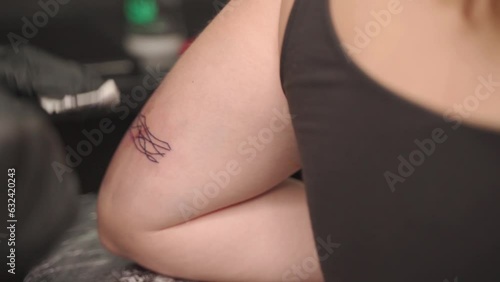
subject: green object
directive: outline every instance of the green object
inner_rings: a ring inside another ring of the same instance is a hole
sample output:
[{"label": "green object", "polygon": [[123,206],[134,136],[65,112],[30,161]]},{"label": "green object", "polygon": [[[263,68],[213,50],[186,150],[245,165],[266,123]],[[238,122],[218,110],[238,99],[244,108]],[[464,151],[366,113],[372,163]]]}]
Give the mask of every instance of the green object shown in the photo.
[{"label": "green object", "polygon": [[158,5],[156,0],[125,0],[125,15],[129,23],[140,25],[145,25],[153,22],[157,19],[158,13]]}]

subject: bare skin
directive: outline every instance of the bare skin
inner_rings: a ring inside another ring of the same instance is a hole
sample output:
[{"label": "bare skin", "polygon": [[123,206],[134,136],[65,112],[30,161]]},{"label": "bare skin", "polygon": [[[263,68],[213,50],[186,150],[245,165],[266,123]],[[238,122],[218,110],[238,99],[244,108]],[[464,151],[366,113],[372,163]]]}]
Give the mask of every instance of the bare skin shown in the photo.
[{"label": "bare skin", "polygon": [[[170,145],[172,151],[161,151],[165,156],[152,155],[159,163],[152,162],[144,153],[139,152],[129,134],[124,138],[109,168],[100,192],[98,204],[98,217],[100,237],[104,245],[114,253],[130,258],[155,271],[169,275],[204,281],[277,281],[294,265],[315,254],[315,246],[307,212],[303,184],[285,180],[300,168],[296,144],[279,78],[279,56],[278,35],[280,1],[256,0],[241,0],[229,5],[210,25],[183,56],[145,107],[142,113],[147,119],[147,127],[154,136]],[[231,175],[225,184],[216,189],[213,175]],[[310,281],[321,281],[320,271],[308,275]],[[259,134],[263,135],[264,142],[255,139]],[[142,135],[134,130],[135,140]]]},{"label": "bare skin", "polygon": [[[361,51],[350,53],[353,62],[378,82],[400,96],[421,106],[440,114],[460,112],[460,107],[455,108],[457,104],[464,104],[464,100],[474,95],[480,82],[477,77],[491,77],[499,87],[500,77],[500,55],[497,51],[500,47],[500,13],[491,11],[492,8],[498,9],[495,1],[433,1],[429,0],[417,1],[401,0],[399,5],[401,12],[393,15],[391,21],[363,48],[357,48]],[[368,23],[374,19],[370,11],[388,10],[390,0],[364,1],[363,5],[356,5],[354,1],[345,1],[333,0],[330,6],[334,20],[334,24],[342,42],[355,46],[355,26],[364,29]],[[500,130],[500,95],[494,93],[480,103],[479,107],[473,110],[461,109],[463,121],[472,125],[493,130]],[[480,89],[480,93],[486,95],[488,90]]]},{"label": "bare skin", "polygon": [[[143,110],[148,129],[165,149],[153,150],[149,158],[141,152],[150,147],[134,144],[134,140],[144,140],[144,131],[125,137],[116,153],[101,187],[98,205],[99,234],[104,245],[114,253],[134,260],[152,270],[169,275],[204,281],[285,281],[291,277],[300,277],[299,281],[323,281],[320,270],[305,272],[299,267],[305,259],[312,257],[317,261],[314,239],[311,230],[303,184],[287,178],[300,167],[298,151],[279,78],[279,64],[281,43],[293,0],[233,0],[202,34],[177,64]],[[478,76],[492,76],[493,81],[500,81],[498,48],[500,44],[497,15],[498,5],[488,1],[400,1],[402,11],[392,15],[390,22],[364,47],[355,46],[356,27],[362,28],[373,19],[371,12],[386,9],[390,0],[356,1],[331,0],[330,7],[334,25],[342,42],[360,48],[351,54],[352,61],[379,83],[406,99],[440,114],[457,115],[455,106],[474,94],[479,85]],[[488,129],[500,130],[500,96],[493,93],[475,109],[463,113],[463,122]],[[270,131],[274,137],[259,141],[258,135],[269,136]]]}]

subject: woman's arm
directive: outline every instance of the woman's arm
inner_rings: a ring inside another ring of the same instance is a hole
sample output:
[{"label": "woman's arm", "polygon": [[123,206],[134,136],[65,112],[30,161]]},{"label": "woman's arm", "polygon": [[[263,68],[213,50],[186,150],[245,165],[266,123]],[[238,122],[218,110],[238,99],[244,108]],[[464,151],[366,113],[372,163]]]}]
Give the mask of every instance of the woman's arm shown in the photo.
[{"label": "woman's arm", "polygon": [[[300,167],[297,149],[286,101],[280,84],[279,69],[280,55],[278,35],[281,1],[257,0],[233,0],[216,18],[182,57],[145,107],[140,118],[136,120],[115,154],[100,191],[98,205],[99,233],[104,244],[116,253],[132,258],[160,272],[173,275],[185,273],[178,269],[183,260],[197,275],[189,275],[196,278],[206,275],[206,271],[218,272],[215,266],[200,265],[205,255],[221,254],[216,258],[208,256],[205,260],[215,259],[222,269],[229,264],[245,268],[251,261],[275,268],[277,272],[285,271],[292,261],[315,252],[303,192],[290,196],[260,201],[269,204],[258,212],[248,208],[235,208],[242,221],[235,227],[231,216],[230,207],[263,194],[283,181]],[[224,252],[215,247],[240,246],[240,258],[252,258],[243,265],[230,256],[221,256]],[[214,247],[211,252],[206,249],[195,254],[186,248],[190,242],[203,248]],[[185,254],[172,263],[163,251]],[[262,226],[255,226],[259,219],[265,213],[268,219],[262,221]],[[229,236],[214,237],[221,229]],[[297,200],[289,201],[284,208],[281,201],[288,198]],[[288,218],[277,216],[291,210]],[[264,235],[262,243],[258,240],[249,240]],[[154,262],[148,263],[148,257],[155,257]],[[292,239],[281,238],[294,234]],[[274,265],[278,257],[283,261]],[[242,242],[235,242],[236,237],[241,238]],[[160,254],[153,251],[162,249]],[[234,233],[226,232],[236,229]]]},{"label": "woman's arm", "polygon": [[[131,137],[138,134],[138,129],[132,128],[124,138],[113,159],[101,188],[99,202],[100,220],[104,223],[109,218],[113,222],[124,220],[140,229],[154,231],[181,223],[186,220],[179,211],[179,204],[194,206],[193,199],[207,185],[214,182],[215,175],[230,175],[227,185],[218,185],[221,189],[216,197],[212,197],[205,208],[199,209],[200,215],[248,199],[264,192],[282,181],[299,168],[298,154],[286,102],[279,80],[278,21],[280,1],[252,0],[237,0],[229,4],[200,36],[180,60],[144,108],[142,114],[151,133],[172,147],[155,164],[137,149]],[[134,125],[140,125],[140,120],[135,120]]]}]

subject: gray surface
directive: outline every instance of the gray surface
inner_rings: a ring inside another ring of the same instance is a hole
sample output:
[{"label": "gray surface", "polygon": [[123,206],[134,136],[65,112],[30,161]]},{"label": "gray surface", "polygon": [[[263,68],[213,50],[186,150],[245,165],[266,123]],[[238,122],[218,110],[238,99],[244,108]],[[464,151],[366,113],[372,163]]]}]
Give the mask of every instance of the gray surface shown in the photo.
[{"label": "gray surface", "polygon": [[136,282],[189,282],[185,280],[177,280],[153,273],[129,261],[122,259],[111,254],[102,247],[99,241],[96,228],[96,196],[92,194],[80,196],[80,212],[77,220],[70,229],[66,231],[57,247],[39,264],[27,275],[24,282]]}]

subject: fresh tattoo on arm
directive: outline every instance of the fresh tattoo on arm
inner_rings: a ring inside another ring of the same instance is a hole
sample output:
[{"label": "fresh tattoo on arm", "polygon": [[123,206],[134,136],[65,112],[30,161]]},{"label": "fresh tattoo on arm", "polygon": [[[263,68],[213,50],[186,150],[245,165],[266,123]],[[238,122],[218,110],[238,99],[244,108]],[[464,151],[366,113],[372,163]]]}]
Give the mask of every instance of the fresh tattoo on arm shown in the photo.
[{"label": "fresh tattoo on arm", "polygon": [[161,140],[153,135],[150,131],[147,125],[146,117],[141,113],[135,122],[130,129],[130,134],[133,142],[138,151],[144,154],[151,162],[158,163],[158,158],[164,157],[167,151],[172,151],[171,146],[166,142]]}]

